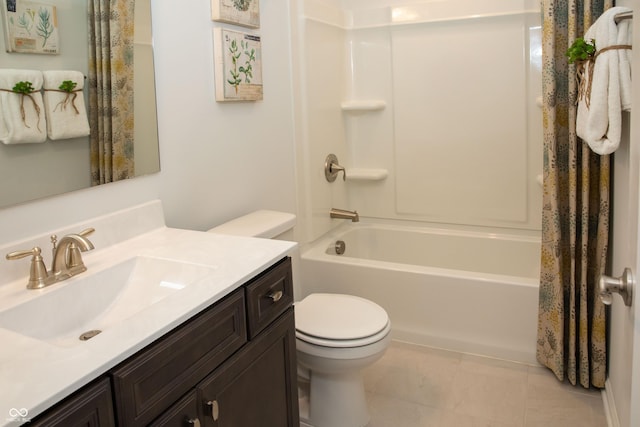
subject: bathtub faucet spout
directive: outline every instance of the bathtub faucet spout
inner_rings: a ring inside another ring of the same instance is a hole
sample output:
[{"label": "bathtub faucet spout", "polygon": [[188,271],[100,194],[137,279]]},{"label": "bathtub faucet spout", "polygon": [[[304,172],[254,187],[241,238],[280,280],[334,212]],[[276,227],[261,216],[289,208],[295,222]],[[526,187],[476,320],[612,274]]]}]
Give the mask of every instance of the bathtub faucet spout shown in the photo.
[{"label": "bathtub faucet spout", "polygon": [[330,217],[332,218],[343,219],[349,219],[353,222],[358,222],[359,220],[359,216],[356,210],[352,211],[340,209],[332,208],[330,212]]}]

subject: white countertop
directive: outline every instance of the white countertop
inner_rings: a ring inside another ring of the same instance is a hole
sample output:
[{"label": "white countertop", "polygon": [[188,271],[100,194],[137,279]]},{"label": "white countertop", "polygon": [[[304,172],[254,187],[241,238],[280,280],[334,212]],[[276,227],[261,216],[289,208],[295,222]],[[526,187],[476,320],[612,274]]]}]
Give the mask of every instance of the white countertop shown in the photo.
[{"label": "white countertop", "polygon": [[[232,291],[283,257],[297,245],[292,242],[231,236],[161,227],[101,249],[97,248],[82,255],[89,271],[41,290],[26,290],[26,277],[0,286],[0,311],[20,304],[46,292],[53,292],[77,279],[135,256],[162,258],[210,267],[213,271],[206,279],[187,286],[102,332],[93,338],[73,347],[59,346],[0,328],[0,426],[15,426],[34,417],[61,400]],[[29,270],[25,264],[25,273]]]}]

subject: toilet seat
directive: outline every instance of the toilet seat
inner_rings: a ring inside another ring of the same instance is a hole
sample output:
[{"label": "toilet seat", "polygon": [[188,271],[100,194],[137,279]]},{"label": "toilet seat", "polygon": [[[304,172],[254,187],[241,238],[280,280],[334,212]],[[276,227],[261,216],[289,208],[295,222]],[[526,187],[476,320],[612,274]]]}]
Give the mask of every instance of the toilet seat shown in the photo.
[{"label": "toilet seat", "polygon": [[316,293],[308,296],[296,304],[296,338],[311,344],[327,347],[343,348],[365,346],[380,341],[389,333],[391,326],[387,313],[383,308],[373,302],[366,299],[351,295]]},{"label": "toilet seat", "polygon": [[296,331],[296,338],[311,344],[325,347],[340,348],[349,348],[365,346],[382,340],[389,332],[391,328],[391,324],[389,322],[383,330],[376,334],[368,337],[356,340],[334,340],[321,338],[307,335],[299,331]]}]

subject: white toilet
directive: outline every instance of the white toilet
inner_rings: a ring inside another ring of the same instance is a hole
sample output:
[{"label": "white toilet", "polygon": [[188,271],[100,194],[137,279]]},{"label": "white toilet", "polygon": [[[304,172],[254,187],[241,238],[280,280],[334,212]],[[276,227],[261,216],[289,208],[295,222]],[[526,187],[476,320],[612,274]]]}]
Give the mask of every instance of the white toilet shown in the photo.
[{"label": "white toilet", "polygon": [[296,343],[298,363],[303,370],[298,370],[301,384],[307,379],[309,394],[308,415],[301,409],[301,418],[314,427],[360,427],[368,425],[369,419],[362,376],[363,369],[382,357],[390,342],[390,330],[391,326],[387,313],[378,305],[368,300],[356,296],[335,294],[314,293],[309,295],[295,305],[296,327]]},{"label": "white toilet", "polygon": [[[302,426],[317,427],[362,427],[368,424],[369,418],[361,370],[382,357],[390,342],[391,325],[386,311],[378,305],[366,299],[350,295],[316,293],[309,295],[295,304],[296,342],[300,391],[300,413]],[[261,210],[241,217],[209,230],[216,233],[271,238],[281,237],[295,225],[295,216],[287,213]]]}]

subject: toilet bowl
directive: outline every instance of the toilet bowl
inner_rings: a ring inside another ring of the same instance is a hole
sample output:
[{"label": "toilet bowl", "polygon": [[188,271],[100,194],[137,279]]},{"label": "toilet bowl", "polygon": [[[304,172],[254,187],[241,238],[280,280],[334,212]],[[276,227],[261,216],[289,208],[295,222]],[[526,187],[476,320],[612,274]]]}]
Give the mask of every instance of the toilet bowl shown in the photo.
[{"label": "toilet bowl", "polygon": [[[382,357],[390,342],[391,323],[385,310],[371,301],[353,295],[314,293],[295,303],[296,344],[300,395],[300,410],[301,426],[318,427],[362,427],[368,424],[369,418],[362,375],[362,370]],[[290,232],[295,224],[295,216],[291,214],[262,210],[240,217],[209,230],[214,233],[269,238],[280,238]]]}]

